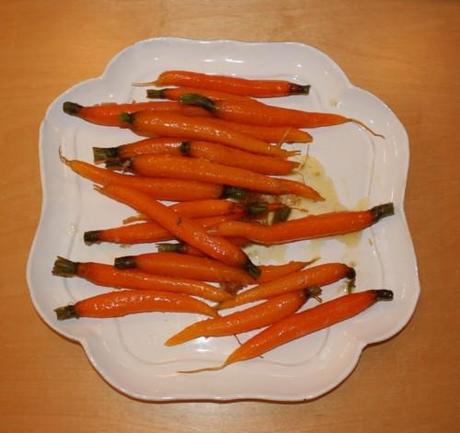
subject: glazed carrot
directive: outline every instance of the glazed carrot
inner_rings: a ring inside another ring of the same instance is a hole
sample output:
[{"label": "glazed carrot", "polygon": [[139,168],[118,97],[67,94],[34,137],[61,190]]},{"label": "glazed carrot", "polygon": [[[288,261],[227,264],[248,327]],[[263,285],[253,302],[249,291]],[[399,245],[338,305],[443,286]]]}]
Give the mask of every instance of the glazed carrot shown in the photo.
[{"label": "glazed carrot", "polygon": [[187,255],[167,252],[169,253],[148,253],[135,256],[128,256],[116,258],[114,262],[115,267],[122,269],[127,269],[136,268],[154,274],[174,276],[179,275],[184,278],[214,282],[232,282],[246,285],[254,283],[254,279],[241,269],[221,263],[222,262],[205,257],[198,257]]},{"label": "glazed carrot", "polygon": [[374,224],[383,218],[394,214],[394,207],[392,203],[387,203],[362,211],[344,211],[327,213],[316,215],[311,215],[297,219],[266,226],[260,224],[235,221],[223,223],[215,229],[216,234],[222,236],[239,237],[243,237],[254,242],[266,245],[270,245],[294,241],[324,237],[344,234],[362,230]]},{"label": "glazed carrot", "polygon": [[218,370],[234,363],[255,358],[281,345],[346,320],[358,314],[371,306],[378,301],[389,301],[393,299],[393,292],[389,290],[369,290],[362,292],[350,294],[321,304],[312,308],[290,316],[275,323],[245,342],[229,355],[223,364],[218,367],[188,371],[190,372],[209,371]]},{"label": "glazed carrot", "polygon": [[217,316],[216,311],[211,307],[203,302],[183,294],[149,290],[122,290],[102,294],[79,301],[77,303],[61,307],[55,309],[56,315],[58,320],[83,317],[102,318],[118,317],[136,313],[151,312],[183,312],[207,315],[213,317]]},{"label": "glazed carrot", "polygon": [[[106,229],[87,231],[84,234],[84,242],[88,245],[96,243],[104,242],[124,244],[133,244],[157,242],[174,239],[174,235],[169,231],[156,222],[146,222],[127,225]],[[204,229],[212,228],[224,222],[241,218],[243,213],[234,213],[225,215],[194,219],[194,222]],[[181,213],[177,215],[186,216]]]},{"label": "glazed carrot", "polygon": [[125,168],[131,170],[137,174],[144,176],[163,177],[181,179],[188,179],[198,181],[225,184],[260,192],[278,195],[287,194],[294,194],[317,201],[324,199],[314,189],[302,183],[284,179],[274,178],[247,170],[242,168],[232,167],[200,159],[194,159],[182,157],[177,157],[169,155],[139,155],[126,161]]},{"label": "glazed carrot", "polygon": [[265,141],[279,144],[286,143],[309,143],[313,141],[313,137],[308,132],[298,129],[290,127],[277,127],[271,126],[253,125],[228,121],[216,118],[207,118],[207,123],[217,128],[226,128]]},{"label": "glazed carrot", "polygon": [[195,322],[170,338],[165,343],[166,346],[173,346],[200,337],[212,337],[233,335],[250,331],[270,325],[295,313],[307,300],[310,296],[309,290],[289,293],[276,297],[256,306],[221,317]]},{"label": "glazed carrot", "polygon": [[98,189],[101,193],[130,206],[149,217],[171,233],[177,238],[186,242],[203,252],[209,256],[229,265],[237,266],[243,269],[251,275],[258,276],[260,272],[245,253],[241,249],[220,236],[209,235],[205,229],[191,219],[180,216],[166,206],[155,200],[151,200],[149,196],[141,192],[136,190],[114,185],[107,185]]},{"label": "glazed carrot", "polygon": [[328,113],[307,112],[300,110],[286,108],[267,105],[261,103],[257,105],[244,103],[234,100],[214,100],[198,94],[187,94],[180,97],[180,102],[186,105],[195,105],[206,109],[215,116],[222,119],[234,122],[268,126],[288,126],[296,128],[312,128],[337,125],[349,122],[355,123],[361,126],[374,135],[384,138],[383,136],[374,132],[362,122],[356,119],[348,118],[338,114]]},{"label": "glazed carrot", "polygon": [[154,102],[143,102],[119,104],[115,103],[111,103],[89,106],[84,106],[71,102],[67,101],[63,103],[63,111],[67,114],[78,117],[86,121],[100,125],[109,126],[127,127],[130,126],[121,120],[120,115],[122,112],[132,113],[145,110],[159,112],[176,112],[186,116],[204,116],[206,117],[210,115],[206,110],[199,107],[184,109],[184,106],[174,101]]},{"label": "glazed carrot", "polygon": [[203,298],[209,300],[219,302],[230,299],[232,296],[224,290],[218,287],[202,282],[189,279],[158,275],[151,274],[137,270],[120,270],[111,265],[92,262],[73,262],[62,257],[58,257],[54,265],[52,273],[57,276],[68,277],[78,276],[100,286],[140,290],[152,290],[182,293]]},{"label": "glazed carrot", "polygon": [[[188,254],[201,257],[205,255],[202,252],[191,246],[182,242],[175,243],[162,243],[157,245],[158,252],[168,252],[184,254]],[[243,247],[247,246],[249,243],[246,239],[238,238],[228,238],[229,241],[238,246]],[[260,280],[264,273],[264,266],[259,266],[261,273],[260,277],[257,279]]]},{"label": "glazed carrot", "polygon": [[324,286],[338,281],[343,278],[354,279],[355,275],[354,269],[341,263],[327,263],[289,274],[278,279],[261,284],[255,287],[240,293],[234,298],[219,304],[219,309],[231,308],[236,306],[263,299],[267,299],[285,293],[293,291],[300,290],[315,286]]},{"label": "glazed carrot", "polygon": [[172,70],[161,73],[156,80],[150,83],[142,83],[143,85],[168,86],[186,86],[221,91],[237,95],[257,97],[271,97],[284,96],[296,94],[309,94],[310,85],[302,85],[282,80],[250,79],[239,78],[231,76],[217,75],[211,75],[202,73],[187,71]]},{"label": "glazed carrot", "polygon": [[193,117],[184,116],[174,113],[164,113],[148,111],[142,111],[134,113],[123,113],[119,116],[138,135],[150,137],[162,136],[217,142],[254,153],[272,156],[283,157],[287,157],[298,152],[287,151],[261,140],[224,127],[216,127],[215,124],[207,122],[207,118]]},{"label": "glazed carrot", "polygon": [[123,165],[123,160],[129,158],[145,154],[154,155],[159,155],[186,156],[204,159],[229,166],[242,168],[263,174],[280,175],[286,175],[292,172],[299,164],[295,162],[269,156],[255,154],[216,143],[201,141],[183,141],[168,139],[148,139],[138,142],[120,146],[117,148],[93,148],[94,158],[96,163],[106,161],[110,166]]},{"label": "glazed carrot", "polygon": [[222,185],[218,185],[200,182],[161,178],[157,179],[149,177],[142,177],[116,173],[110,170],[100,168],[79,160],[69,160],[61,156],[61,160],[75,172],[81,176],[101,185],[113,184],[133,188],[146,194],[151,198],[162,200],[187,201],[216,198],[226,196],[226,190]]},{"label": "glazed carrot", "polygon": [[275,280],[298,271],[313,263],[316,259],[306,261],[291,261],[287,263],[279,265],[260,265],[261,274],[257,280],[258,283],[264,283]]},{"label": "glazed carrot", "polygon": [[251,103],[258,103],[258,101],[247,96],[237,95],[216,90],[212,90],[203,88],[185,87],[173,87],[175,88],[151,89],[146,90],[146,97],[153,99],[166,99],[174,101],[178,101],[184,94],[197,93],[202,95],[216,100],[225,99],[235,99],[246,102]]}]

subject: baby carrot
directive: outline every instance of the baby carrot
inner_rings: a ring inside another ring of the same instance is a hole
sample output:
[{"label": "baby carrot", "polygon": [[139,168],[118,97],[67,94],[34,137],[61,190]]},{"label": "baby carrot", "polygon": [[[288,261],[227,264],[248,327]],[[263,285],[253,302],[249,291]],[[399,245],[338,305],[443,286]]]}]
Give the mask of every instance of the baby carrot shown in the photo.
[{"label": "baby carrot", "polygon": [[198,181],[230,185],[255,191],[277,195],[288,194],[294,194],[317,201],[324,199],[314,189],[302,183],[284,179],[274,178],[237,167],[232,167],[200,159],[194,159],[182,157],[177,157],[169,155],[139,155],[126,161],[125,168],[131,170],[137,174],[144,176],[163,177],[181,179],[188,179]]},{"label": "baby carrot", "polygon": [[343,116],[338,114],[328,113],[307,112],[299,110],[273,106],[260,103],[256,105],[244,103],[234,100],[214,100],[198,94],[185,94],[180,98],[180,102],[187,105],[195,105],[206,109],[216,117],[234,122],[268,126],[288,126],[298,128],[312,128],[337,125],[349,122],[355,123],[361,126],[374,135],[384,138],[383,136],[374,132],[361,121]]},{"label": "baby carrot", "polygon": [[203,282],[182,278],[158,275],[151,274],[137,270],[120,270],[111,265],[92,262],[74,262],[59,256],[54,265],[52,273],[57,276],[68,277],[78,276],[100,286],[130,289],[145,290],[157,290],[169,292],[177,292],[199,297],[213,301],[220,302],[231,298],[232,296],[223,289]]},{"label": "baby carrot", "polygon": [[184,312],[207,315],[213,317],[217,316],[216,311],[211,307],[203,302],[183,294],[149,290],[123,290],[105,293],[79,301],[77,303],[61,307],[55,309],[56,315],[58,320],[83,317],[102,318],[118,317],[136,313],[151,312]]},{"label": "baby carrot", "polygon": [[[101,242],[117,243],[122,244],[133,244],[157,242],[174,239],[174,235],[159,224],[155,222],[144,222],[105,229],[88,231],[84,232],[84,242],[88,245]],[[241,218],[242,214],[235,213],[225,215],[193,219],[198,225],[205,229],[217,226],[223,222]],[[179,215],[186,216],[180,213]]]},{"label": "baby carrot", "polygon": [[151,198],[162,200],[187,201],[196,200],[218,198],[226,195],[226,189],[221,185],[200,182],[161,178],[157,179],[149,177],[142,177],[116,173],[110,170],[100,168],[79,160],[69,160],[61,156],[64,163],[68,166],[76,173],[100,185],[104,185],[111,184],[134,188],[146,194]]},{"label": "baby carrot", "polygon": [[201,141],[183,141],[168,139],[147,139],[138,142],[120,146],[116,148],[93,148],[94,157],[95,163],[105,161],[111,166],[121,165],[123,168],[123,160],[129,158],[145,154],[156,155],[188,156],[195,158],[200,158],[229,166],[242,168],[253,171],[258,173],[276,175],[286,175],[292,172],[292,170],[298,166],[298,163],[279,158],[262,155],[258,155],[248,152],[216,143]]},{"label": "baby carrot", "polygon": [[231,308],[236,306],[263,299],[267,299],[285,293],[293,291],[300,290],[315,286],[324,286],[335,282],[343,278],[354,279],[355,275],[354,269],[341,263],[328,263],[308,268],[308,269],[292,273],[275,280],[263,283],[255,287],[240,293],[234,298],[219,304],[219,309]]},{"label": "baby carrot", "polygon": [[257,280],[258,283],[264,283],[276,280],[280,278],[293,273],[299,271],[314,262],[317,259],[306,261],[291,261],[287,263],[279,265],[260,265],[261,274]]},{"label": "baby carrot", "polygon": [[266,226],[260,224],[236,221],[226,222],[219,225],[215,230],[217,235],[235,237],[243,237],[254,242],[266,245],[276,244],[294,241],[339,235],[362,230],[369,226],[374,224],[383,218],[394,214],[394,207],[392,203],[387,203],[362,211],[344,211],[327,213],[316,215],[311,215],[297,219]]},{"label": "baby carrot", "polygon": [[256,281],[240,268],[229,266],[216,260],[205,257],[199,257],[188,255],[168,252],[166,253],[148,253],[135,256],[128,256],[116,258],[114,262],[115,267],[122,269],[127,269],[136,268],[154,274],[174,276],[180,275],[184,278],[214,282],[231,282],[245,285],[252,284]]},{"label": "baby carrot", "polygon": [[234,245],[224,238],[217,236],[209,235],[205,229],[191,219],[180,216],[166,206],[155,200],[151,200],[149,196],[139,191],[114,185],[107,185],[99,189],[100,192],[114,199],[132,207],[144,214],[170,232],[177,238],[186,242],[205,253],[209,256],[229,265],[240,267],[253,276],[258,276],[260,272],[245,253],[238,247]]},{"label": "baby carrot", "polygon": [[389,290],[369,290],[362,292],[349,294],[321,304],[310,309],[289,316],[271,325],[245,342],[229,355],[223,364],[218,367],[201,369],[183,372],[188,373],[219,370],[231,364],[242,361],[252,359],[288,342],[328,327],[357,315],[378,301],[389,301],[393,299],[393,292]]},{"label": "baby carrot", "polygon": [[188,109],[184,110],[184,106],[174,101],[152,102],[143,102],[119,104],[115,103],[111,103],[89,106],[84,106],[71,102],[67,101],[63,103],[63,111],[67,114],[78,117],[86,121],[100,125],[109,126],[127,127],[130,126],[121,120],[120,115],[122,112],[132,113],[145,110],[149,111],[168,112],[176,112],[186,116],[210,116],[209,112],[200,107],[193,107],[193,110]]},{"label": "baby carrot", "polygon": [[178,101],[184,94],[195,93],[201,94],[201,95],[218,100],[223,99],[235,99],[246,102],[253,103],[258,103],[258,101],[247,96],[237,95],[216,90],[204,89],[197,88],[191,87],[175,87],[173,88],[151,89],[146,90],[146,97],[153,99],[166,99],[174,101]]},{"label": "baby carrot", "polygon": [[[196,256],[203,257],[204,255],[202,252],[191,246],[185,243],[181,242],[175,243],[165,243],[157,244],[157,248],[158,252],[168,252],[184,254],[188,254]],[[241,238],[228,238],[229,241],[238,246],[243,247],[247,246],[250,243],[246,240]],[[261,273],[259,280],[262,276],[264,266],[259,266]]]},{"label": "baby carrot", "polygon": [[166,346],[173,346],[200,337],[212,337],[233,335],[246,332],[267,326],[293,314],[305,303],[310,296],[309,290],[289,293],[276,297],[256,306],[221,317],[195,322],[170,338],[165,343]]},{"label": "baby carrot", "polygon": [[241,149],[249,152],[272,156],[283,157],[287,157],[298,152],[287,151],[261,140],[241,133],[226,127],[216,127],[215,124],[207,122],[207,118],[195,117],[189,117],[173,113],[144,111],[133,113],[123,113],[119,116],[137,134],[142,136],[153,137],[159,136],[181,138],[217,142]]},{"label": "baby carrot", "polygon": [[155,81],[148,83],[141,83],[144,85],[167,86],[186,86],[221,91],[237,95],[257,97],[274,97],[298,94],[309,94],[310,85],[303,85],[283,80],[247,79],[230,76],[218,75],[212,75],[188,71],[172,70],[161,73]]}]

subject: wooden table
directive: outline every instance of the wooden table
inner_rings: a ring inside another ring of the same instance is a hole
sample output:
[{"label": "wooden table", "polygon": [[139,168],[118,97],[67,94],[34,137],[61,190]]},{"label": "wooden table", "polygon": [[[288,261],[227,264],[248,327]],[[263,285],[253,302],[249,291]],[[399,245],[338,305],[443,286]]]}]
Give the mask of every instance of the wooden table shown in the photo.
[{"label": "wooden table", "polygon": [[[1,177],[1,205],[0,374],[0,432],[189,432],[207,431],[278,432],[453,432],[460,419],[458,406],[459,366],[458,314],[460,267],[458,263],[460,224],[460,184],[458,147],[460,3],[453,1],[275,1],[81,1],[4,1],[0,2],[0,103],[0,150],[3,173]],[[39,124],[50,101],[70,86],[85,79],[99,75],[112,55],[135,41],[156,36],[178,36],[202,39],[222,38],[263,41],[300,41],[324,50],[343,67],[353,83],[376,94],[394,110],[408,130],[411,148],[411,162],[405,207],[418,258],[422,293],[415,316],[401,333],[389,341],[366,349],[356,370],[339,388],[314,401],[297,404],[279,404],[262,402],[150,404],[129,399],[109,387],[90,366],[80,346],[70,343],[45,326],[31,305],[25,278],[26,259],[39,218],[41,195],[37,147]]]}]

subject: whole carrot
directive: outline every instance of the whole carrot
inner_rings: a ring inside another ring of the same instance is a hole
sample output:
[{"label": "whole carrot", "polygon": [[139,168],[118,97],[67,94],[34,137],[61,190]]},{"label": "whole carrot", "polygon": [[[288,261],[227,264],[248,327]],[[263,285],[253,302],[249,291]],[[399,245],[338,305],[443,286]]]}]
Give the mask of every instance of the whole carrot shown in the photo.
[{"label": "whole carrot", "polygon": [[[166,346],[173,346],[199,337],[224,336],[239,334],[270,325],[295,313],[307,300],[310,296],[310,292],[306,290],[285,294],[274,298],[256,306],[221,317],[195,322],[170,338],[165,343]],[[314,292],[319,293],[320,289]]]},{"label": "whole carrot", "polygon": [[189,279],[151,274],[137,270],[120,270],[111,265],[92,262],[74,262],[59,256],[54,264],[52,274],[63,277],[70,277],[77,276],[100,286],[138,290],[152,290],[182,293],[203,298],[209,300],[219,302],[226,300],[231,299],[231,295],[221,288],[202,282]]},{"label": "whole carrot", "polygon": [[130,206],[149,217],[171,233],[177,238],[186,242],[203,252],[209,256],[229,265],[240,267],[253,276],[258,276],[260,272],[245,253],[238,247],[234,245],[222,237],[209,235],[206,230],[201,227],[191,219],[180,216],[166,206],[155,200],[151,200],[149,196],[139,191],[123,187],[112,185],[107,185],[98,189],[101,193]]},{"label": "whole carrot", "polygon": [[370,290],[362,292],[349,294],[321,304],[310,309],[294,314],[271,325],[245,342],[229,355],[223,364],[217,367],[182,372],[186,373],[219,370],[231,364],[242,361],[252,359],[288,342],[302,337],[348,319],[360,313],[378,301],[389,301],[393,299],[393,292],[389,290]]},{"label": "whole carrot", "polygon": [[[185,243],[181,242],[175,243],[165,243],[157,244],[157,248],[158,252],[169,252],[183,254],[187,254],[196,256],[200,257],[204,257],[203,253],[195,248]],[[239,247],[243,247],[248,245],[248,241],[244,239],[234,238],[229,238],[228,240]],[[260,265],[259,267],[261,270],[261,276],[262,274],[262,268]]]},{"label": "whole carrot", "polygon": [[177,139],[148,139],[138,142],[120,146],[116,148],[93,148],[94,158],[96,163],[104,161],[112,167],[118,165],[123,166],[123,160],[145,154],[156,155],[188,156],[195,158],[200,158],[229,166],[243,168],[258,173],[276,175],[286,175],[292,172],[299,164],[295,162],[273,157],[262,155],[258,155],[248,152],[216,143],[201,141],[183,141],[181,142]]},{"label": "whole carrot", "polygon": [[253,172],[242,168],[232,167],[204,160],[181,157],[176,157],[169,155],[139,155],[126,161],[125,167],[139,175],[146,176],[161,177],[181,179],[187,179],[204,182],[229,185],[260,192],[278,195],[287,194],[294,194],[314,200],[324,200],[316,190],[302,183],[284,179],[274,178],[258,173]]},{"label": "whole carrot", "polygon": [[307,112],[300,110],[286,108],[267,105],[261,103],[257,105],[244,103],[236,100],[214,100],[198,94],[185,94],[180,98],[180,102],[186,105],[195,105],[206,109],[215,116],[222,119],[234,122],[267,126],[288,126],[296,128],[312,128],[337,125],[349,122],[355,123],[361,126],[374,135],[384,138],[381,134],[377,134],[360,121],[337,114],[329,113]]},{"label": "whole carrot", "polygon": [[183,278],[213,282],[231,282],[245,285],[254,284],[255,280],[240,268],[229,266],[216,260],[205,257],[200,257],[175,253],[167,252],[165,253],[149,253],[132,256],[119,257],[114,260],[114,266],[120,269],[139,269],[153,274],[175,276],[179,275]]},{"label": "whole carrot", "polygon": [[283,80],[253,79],[247,79],[230,76],[218,75],[213,75],[188,71],[171,70],[161,73],[155,81],[148,83],[139,83],[143,85],[168,86],[186,86],[221,91],[237,95],[257,97],[274,97],[291,95],[296,94],[309,94],[310,85],[303,85]]},{"label": "whole carrot", "polygon": [[215,318],[218,315],[214,309],[205,303],[189,296],[182,294],[149,290],[121,290],[119,291],[105,293],[79,301],[77,303],[61,307],[55,309],[56,315],[58,320],[83,317],[102,318],[107,318],[124,316],[129,314],[149,312],[183,312],[207,315]]},{"label": "whole carrot", "polygon": [[234,298],[219,304],[219,309],[231,308],[236,306],[263,299],[267,299],[285,293],[293,291],[300,290],[315,286],[324,286],[338,281],[343,278],[354,280],[356,274],[353,268],[341,263],[327,263],[289,274],[278,279],[263,283],[255,287],[240,293]]},{"label": "whole carrot", "polygon": [[143,102],[119,104],[115,103],[111,103],[89,106],[83,106],[73,102],[67,101],[63,103],[63,111],[67,114],[78,117],[86,121],[100,125],[108,126],[129,127],[126,123],[121,120],[120,115],[122,112],[132,113],[145,110],[159,112],[176,112],[188,116],[209,116],[209,112],[199,107],[194,107],[190,111],[191,106],[184,110],[184,106],[174,101],[154,102]]},{"label": "whole carrot", "polygon": [[[113,171],[100,168],[79,160],[69,160],[61,156],[62,161],[76,173],[85,178],[100,185],[113,184],[133,188],[147,194],[151,198],[162,200],[187,201],[223,197],[227,196],[227,190],[221,185],[200,182],[161,178],[158,179],[115,173]],[[232,194],[237,193],[230,188],[228,191]]]},{"label": "whole carrot", "polygon": [[326,213],[317,215],[312,215],[297,219],[266,226],[260,224],[235,221],[227,222],[220,224],[215,230],[216,234],[223,236],[242,237],[254,242],[266,245],[270,245],[308,239],[324,237],[344,234],[361,230],[377,222],[383,218],[394,214],[394,207],[392,203],[387,203],[362,211],[346,211]]},{"label": "whole carrot", "polygon": [[287,151],[256,138],[241,133],[226,127],[217,127],[212,122],[208,122],[206,118],[184,116],[174,113],[165,113],[146,111],[142,111],[134,113],[121,113],[120,118],[137,134],[142,136],[153,137],[159,136],[181,138],[217,142],[254,153],[285,158],[298,152]]},{"label": "whole carrot", "polygon": [[247,96],[237,95],[216,90],[205,89],[203,88],[185,87],[180,87],[156,89],[148,89],[146,92],[146,97],[153,99],[166,99],[174,101],[178,101],[184,94],[195,93],[201,94],[201,95],[218,100],[223,99],[235,99],[246,102],[251,103],[258,103],[258,101]]},{"label": "whole carrot", "polygon": [[[84,232],[84,242],[88,245],[96,243],[104,242],[124,244],[133,244],[157,242],[174,239],[174,235],[169,231],[156,222],[144,222],[105,229],[88,231]],[[241,218],[243,214],[239,213],[235,213],[225,215],[194,219],[194,222],[204,229],[208,229],[216,226],[226,221]]]}]

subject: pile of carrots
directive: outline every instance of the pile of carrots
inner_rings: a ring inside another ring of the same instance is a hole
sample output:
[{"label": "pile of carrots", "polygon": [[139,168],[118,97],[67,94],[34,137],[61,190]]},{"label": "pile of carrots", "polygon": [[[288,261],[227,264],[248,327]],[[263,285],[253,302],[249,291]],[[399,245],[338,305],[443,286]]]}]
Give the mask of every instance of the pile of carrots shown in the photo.
[{"label": "pile of carrots", "polygon": [[[235,335],[262,328],[261,332],[239,346],[216,370],[233,363],[254,358],[280,345],[356,315],[377,301],[393,299],[390,290],[371,290],[347,294],[341,297],[298,312],[310,298],[319,299],[322,287],[347,278],[351,288],[355,279],[355,270],[343,263],[327,263],[315,265],[311,262],[295,261],[271,266],[253,263],[243,248],[253,243],[271,245],[361,231],[394,212],[392,203],[381,204],[364,211],[333,212],[290,220],[290,208],[283,203],[283,195],[290,194],[314,201],[328,200],[307,184],[280,177],[291,174],[299,165],[289,158],[299,153],[282,144],[312,142],[312,136],[302,129],[337,125],[349,122],[357,123],[373,134],[379,136],[357,120],[330,113],[312,113],[268,105],[258,99],[299,94],[308,95],[310,86],[279,80],[254,80],[184,71],[165,71],[154,82],[135,84],[168,88],[147,89],[147,97],[161,101],[85,106],[67,101],[62,106],[65,113],[99,125],[130,129],[144,139],[112,148],[93,147],[94,163],[60,157],[71,170],[96,184],[96,191],[133,208],[138,213],[128,224],[85,232],[83,241],[89,245],[104,242],[128,244],[161,242],[153,253],[115,258],[113,264],[74,262],[62,257],[56,259],[52,273],[62,277],[80,277],[100,286],[118,289],[57,308],[55,312],[59,320],[83,317],[104,318],[144,312],[174,312],[202,314],[210,318],[195,323],[172,336],[165,343],[168,347],[200,337]],[[223,310],[236,307],[236,312],[222,315]],[[176,202],[167,206],[163,201]]]}]

